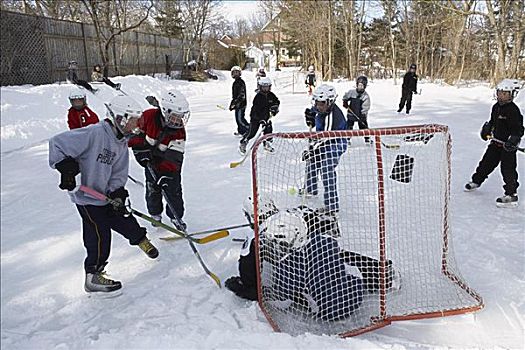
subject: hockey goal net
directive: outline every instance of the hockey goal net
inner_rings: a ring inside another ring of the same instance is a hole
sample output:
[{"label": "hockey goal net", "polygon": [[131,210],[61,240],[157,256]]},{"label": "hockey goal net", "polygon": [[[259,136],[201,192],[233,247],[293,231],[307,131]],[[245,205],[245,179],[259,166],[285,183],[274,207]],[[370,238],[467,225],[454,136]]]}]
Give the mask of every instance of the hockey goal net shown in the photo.
[{"label": "hockey goal net", "polygon": [[[454,315],[478,310],[483,307],[483,300],[462,278],[454,259],[452,235],[449,224],[450,166],[451,139],[447,127],[439,124],[379,129],[309,133],[276,133],[259,138],[252,151],[252,168],[259,297],[259,305],[274,329],[292,334],[308,333],[352,336],[388,325],[393,321]],[[275,152],[269,153],[263,146],[264,141],[271,141]]]}]

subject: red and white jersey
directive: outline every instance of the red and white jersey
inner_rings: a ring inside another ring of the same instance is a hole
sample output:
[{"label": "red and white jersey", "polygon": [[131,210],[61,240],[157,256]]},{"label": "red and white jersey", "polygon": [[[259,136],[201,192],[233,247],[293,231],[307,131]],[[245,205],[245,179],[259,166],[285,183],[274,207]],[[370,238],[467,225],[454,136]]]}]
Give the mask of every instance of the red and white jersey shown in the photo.
[{"label": "red and white jersey", "polygon": [[70,130],[84,127],[89,125],[98,123],[99,119],[96,113],[91,110],[88,106],[84,106],[80,111],[72,107],[68,110],[68,125]]},{"label": "red and white jersey", "polygon": [[185,147],[186,133],[184,128],[174,129],[162,126],[161,119],[162,117],[157,108],[153,108],[144,111],[139,121],[139,126],[143,133],[139,136],[132,138],[128,144],[131,148],[138,147],[154,147],[154,157],[152,164],[155,170],[159,173],[180,172],[182,165]]}]

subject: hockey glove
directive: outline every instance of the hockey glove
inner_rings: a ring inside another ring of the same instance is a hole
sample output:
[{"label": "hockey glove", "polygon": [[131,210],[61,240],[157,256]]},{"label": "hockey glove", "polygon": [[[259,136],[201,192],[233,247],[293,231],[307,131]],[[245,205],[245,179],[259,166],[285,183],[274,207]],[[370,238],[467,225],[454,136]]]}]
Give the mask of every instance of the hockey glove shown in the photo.
[{"label": "hockey glove", "polygon": [[163,175],[158,179],[157,184],[160,187],[167,187],[169,184],[173,179],[173,177]]},{"label": "hockey glove", "polygon": [[115,201],[114,205],[112,202],[114,212],[118,214],[124,216],[129,214],[129,213],[126,208],[125,203],[126,199],[130,196],[128,192],[124,187],[121,187],[116,190],[112,192],[107,196]]},{"label": "hockey glove", "polygon": [[489,122],[485,122],[483,125],[481,130],[480,133],[481,138],[485,141],[487,141],[489,137],[492,133],[492,127],[490,123]]},{"label": "hockey glove", "polygon": [[270,106],[269,110],[273,117],[274,116],[277,114],[278,114],[279,110],[279,105],[274,105]]},{"label": "hockey glove", "polygon": [[147,102],[151,105],[155,107],[159,107],[159,103],[155,96],[146,96],[145,98]]},{"label": "hockey glove", "polygon": [[311,146],[310,144],[309,148],[303,151],[301,160],[304,161],[306,161],[310,159],[313,159],[314,155],[314,152],[312,144]]},{"label": "hockey glove", "polygon": [[232,101],[229,106],[229,110],[232,111],[235,109],[236,105],[235,101]]},{"label": "hockey glove", "polygon": [[316,113],[310,109],[306,107],[305,111],[305,115],[306,125],[309,127],[315,127],[315,117]]},{"label": "hockey glove", "polygon": [[503,147],[505,151],[510,152],[515,152],[517,149],[520,142],[520,137],[513,135],[512,134],[504,144]]},{"label": "hockey glove", "polygon": [[71,157],[67,157],[55,165],[55,167],[61,174],[61,181],[59,185],[59,189],[71,191],[75,189],[76,185],[75,176],[80,173],[79,165],[77,161]]},{"label": "hockey glove", "polygon": [[349,100],[343,100],[343,107],[345,108],[349,108],[348,101]]},{"label": "hockey glove", "polygon": [[148,164],[152,159],[152,153],[151,149],[133,149],[134,156],[137,161],[142,167],[146,168]]}]

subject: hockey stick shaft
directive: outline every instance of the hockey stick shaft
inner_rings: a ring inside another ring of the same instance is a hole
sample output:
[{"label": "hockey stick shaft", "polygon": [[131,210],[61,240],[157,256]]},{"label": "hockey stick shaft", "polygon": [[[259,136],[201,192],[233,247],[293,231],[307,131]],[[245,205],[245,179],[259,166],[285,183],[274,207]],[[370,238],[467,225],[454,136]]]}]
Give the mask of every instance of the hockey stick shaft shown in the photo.
[{"label": "hockey stick shaft", "polygon": [[[224,235],[222,235],[219,237],[208,241],[212,241],[221,238],[225,237],[229,234],[229,230],[250,226],[250,224],[239,224],[241,225],[236,225],[201,231],[190,233],[187,235],[191,237],[198,235],[204,234],[213,233],[212,235],[204,237],[200,240],[207,240],[211,237],[214,237],[219,235],[223,232],[227,232],[228,234]],[[160,239],[167,241],[176,240],[180,239],[183,237],[175,236],[172,236],[168,237],[161,237]]]},{"label": "hockey stick shaft", "polygon": [[144,184],[138,180],[137,180],[130,175],[128,175],[128,178],[134,183],[140,186],[140,187],[144,187]]},{"label": "hockey stick shaft", "polygon": [[[505,141],[500,140],[493,137],[488,137],[488,139],[497,143],[502,144],[502,145],[506,143]],[[525,153],[525,148],[523,148],[516,146],[516,150],[517,150],[521,152]]]},{"label": "hockey stick shaft", "polygon": [[[131,208],[126,208],[133,214],[149,222],[165,229],[184,238],[184,233],[174,228],[154,219],[154,218],[135,209]],[[118,206],[123,206],[123,204],[114,200],[99,192],[86,186],[80,185],[78,189],[94,198],[101,200],[104,200],[113,205]],[[226,237],[230,233],[227,231],[221,231],[205,237],[200,238],[188,237],[194,242],[200,244],[204,244],[220,238]],[[223,233],[226,232],[226,235]]]},{"label": "hockey stick shaft", "polygon": [[231,162],[229,166],[231,167],[229,168],[235,168],[243,164],[250,155],[251,150],[252,150],[255,145],[257,141],[261,136],[262,132],[260,129],[257,135],[257,136],[250,147],[246,152],[246,153],[239,162]]},{"label": "hockey stick shaft", "polygon": [[[381,140],[381,145],[388,149],[399,149],[400,147],[400,145],[394,144],[387,144],[382,141]],[[348,112],[349,112],[358,119],[358,124],[362,126],[366,126],[360,117],[359,117],[349,108],[348,107]]]},{"label": "hockey stick shaft", "polygon": [[[226,230],[221,230],[215,232],[210,235],[206,236],[205,237],[196,239],[189,235],[188,236],[192,238],[192,240],[196,242],[201,244],[205,244],[214,241],[228,236],[230,231]],[[161,240],[168,241],[172,241],[179,240],[184,238],[186,237],[178,236],[167,236],[165,237],[160,237]]]},{"label": "hockey stick shaft", "polygon": [[[195,246],[193,242],[194,238],[189,236],[185,233],[181,232],[183,237],[186,238],[194,254],[197,258],[202,267],[205,271],[216,283],[220,288],[222,287],[220,279],[217,275],[210,271],[208,267],[207,267]],[[167,195],[165,189],[160,185],[162,194],[171,212],[176,216],[176,211],[175,211],[170,199]],[[151,165],[151,164],[147,163],[147,168],[156,183],[158,177]]]}]

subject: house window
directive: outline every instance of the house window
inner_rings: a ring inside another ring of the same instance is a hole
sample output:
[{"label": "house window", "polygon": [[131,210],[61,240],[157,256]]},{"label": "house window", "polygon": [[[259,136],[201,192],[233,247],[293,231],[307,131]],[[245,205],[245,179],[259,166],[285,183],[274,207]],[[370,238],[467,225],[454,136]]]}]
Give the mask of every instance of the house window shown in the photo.
[{"label": "house window", "polygon": [[273,50],[271,48],[270,53],[270,55],[273,55]]},{"label": "house window", "polygon": [[281,54],[284,55],[285,55],[285,49],[281,49]]}]

